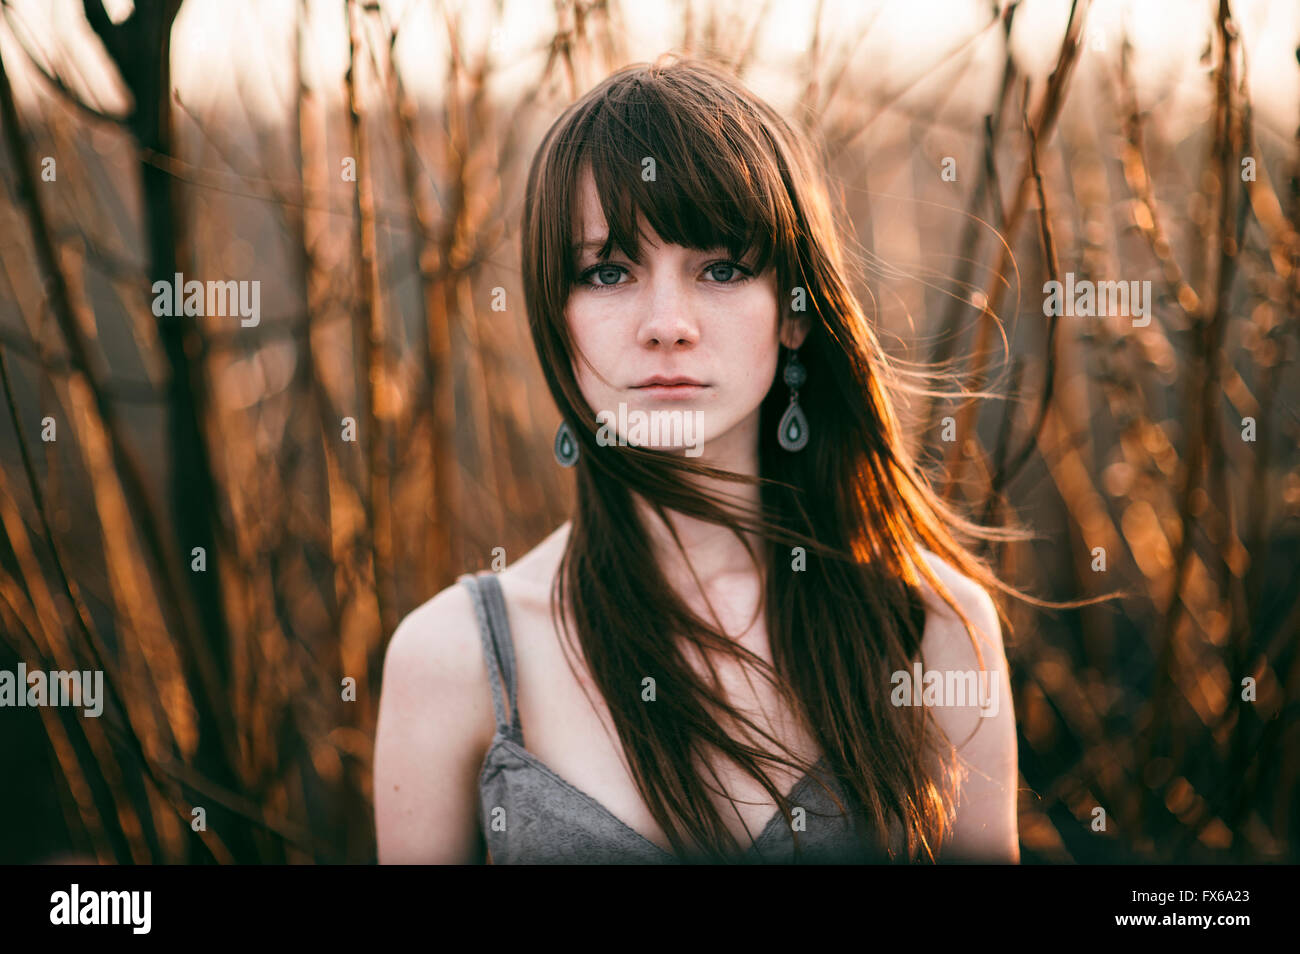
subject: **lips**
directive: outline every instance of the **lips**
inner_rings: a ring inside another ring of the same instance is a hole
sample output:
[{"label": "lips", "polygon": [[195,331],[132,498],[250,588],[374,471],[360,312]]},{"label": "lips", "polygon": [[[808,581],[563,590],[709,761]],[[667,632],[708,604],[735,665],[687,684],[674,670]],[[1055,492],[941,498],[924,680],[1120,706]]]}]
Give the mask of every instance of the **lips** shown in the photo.
[{"label": "lips", "polygon": [[691,378],[681,377],[655,376],[631,388],[638,391],[645,399],[658,402],[693,401],[709,387]]},{"label": "lips", "polygon": [[682,376],[677,377],[653,376],[632,387],[639,389],[655,387],[704,387],[703,383],[691,378]]}]

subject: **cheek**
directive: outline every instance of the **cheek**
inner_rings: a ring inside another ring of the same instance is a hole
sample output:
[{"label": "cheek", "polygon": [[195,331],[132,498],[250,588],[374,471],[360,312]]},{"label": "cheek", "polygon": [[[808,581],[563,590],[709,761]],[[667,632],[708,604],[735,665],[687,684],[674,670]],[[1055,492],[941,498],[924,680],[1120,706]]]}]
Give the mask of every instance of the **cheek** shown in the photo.
[{"label": "cheek", "polygon": [[608,386],[593,373],[591,365],[603,374],[607,371],[614,344],[608,339],[613,323],[603,319],[598,311],[573,298],[566,307],[565,314],[573,347],[573,373],[579,388],[591,404],[597,404],[599,395]]},{"label": "cheek", "polygon": [[729,336],[728,346],[738,365],[758,377],[768,377],[775,368],[779,357],[780,349],[778,333],[778,306],[774,290],[770,288],[759,288],[752,297],[748,297],[738,310],[743,314],[745,333]]},{"label": "cheek", "polygon": [[778,322],[781,306],[781,301],[777,293],[775,278],[770,275],[760,283],[752,283],[747,291],[741,306],[746,315],[746,320],[752,331],[751,337],[756,345],[774,345],[778,335]]},{"label": "cheek", "polygon": [[599,365],[596,355],[610,347],[609,336],[617,331],[617,323],[608,308],[602,308],[599,303],[581,297],[576,293],[570,299],[565,311],[571,337],[575,345],[585,351],[592,360]]}]

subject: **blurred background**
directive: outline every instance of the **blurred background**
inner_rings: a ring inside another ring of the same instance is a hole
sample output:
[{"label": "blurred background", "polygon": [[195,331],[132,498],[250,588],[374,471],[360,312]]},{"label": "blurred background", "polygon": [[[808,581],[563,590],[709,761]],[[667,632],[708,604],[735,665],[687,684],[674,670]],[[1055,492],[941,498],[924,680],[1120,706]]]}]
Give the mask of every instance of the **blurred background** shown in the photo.
[{"label": "blurred background", "polygon": [[[1123,589],[1125,597],[1069,613],[1013,605],[1009,650],[1020,735],[1022,857],[1028,863],[1296,861],[1300,818],[1300,454],[1300,377],[1295,373],[1300,284],[1300,8],[1291,0],[777,2],[200,0],[0,0],[0,635],[0,670],[103,670],[104,715],[64,707],[0,708],[0,862],[373,862],[371,759],[383,653],[398,620],[464,573],[516,558],[567,518],[573,487],[550,450],[558,420],[533,353],[518,275],[518,226],[528,159],[559,111],[614,69],[672,51],[715,58],[822,142],[848,217],[858,285],[888,351],[906,368],[933,363],[981,399],[913,399],[901,407],[913,449],[948,498],[988,522],[1022,521],[1038,537],[992,554],[1010,582],[1059,601]],[[1044,315],[1045,281],[1150,281],[1152,319]],[[259,282],[259,315],[156,316],[154,281]]]}]

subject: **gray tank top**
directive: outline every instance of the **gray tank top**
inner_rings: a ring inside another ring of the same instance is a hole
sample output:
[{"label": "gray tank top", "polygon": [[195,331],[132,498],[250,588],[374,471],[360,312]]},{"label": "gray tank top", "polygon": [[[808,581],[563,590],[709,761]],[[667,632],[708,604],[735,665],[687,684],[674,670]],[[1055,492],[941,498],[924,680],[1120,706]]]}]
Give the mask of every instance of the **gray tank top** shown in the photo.
[{"label": "gray tank top", "polygon": [[[622,822],[594,798],[567,782],[524,748],[516,701],[516,667],[505,605],[498,578],[490,570],[458,579],[470,591],[478,623],[492,692],[496,730],[479,775],[480,816],[484,838],[493,864],[674,864],[682,861]],[[844,816],[810,773],[797,782],[787,797],[801,826],[798,834],[799,854],[796,858],[792,822],[778,810],[737,861],[744,863],[879,863],[888,860],[859,833],[867,831],[866,815],[829,773],[820,774],[854,818]],[[824,757],[814,766],[814,773],[825,769]]]}]

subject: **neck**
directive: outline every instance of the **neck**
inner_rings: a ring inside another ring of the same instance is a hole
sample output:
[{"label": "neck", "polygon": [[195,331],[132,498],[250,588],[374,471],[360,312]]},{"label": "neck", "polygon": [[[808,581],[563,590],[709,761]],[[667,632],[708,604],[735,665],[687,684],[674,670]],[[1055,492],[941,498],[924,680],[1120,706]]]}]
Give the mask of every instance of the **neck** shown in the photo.
[{"label": "neck", "polygon": [[[754,576],[753,562],[738,537],[727,527],[665,508],[662,512],[672,527],[672,532],[643,497],[633,494],[634,503],[650,540],[652,549],[668,580],[680,594],[692,593],[696,590],[695,576],[706,587],[724,577]],[[698,459],[714,468],[751,476],[758,475],[757,429],[758,415],[756,411],[750,419],[708,443],[705,453]],[[755,512],[759,504],[760,492],[758,486],[698,477],[693,480],[700,488],[720,496],[736,513]],[[751,546],[761,555],[761,538],[754,534],[746,534]],[[673,531],[682,545],[679,550]]]}]

